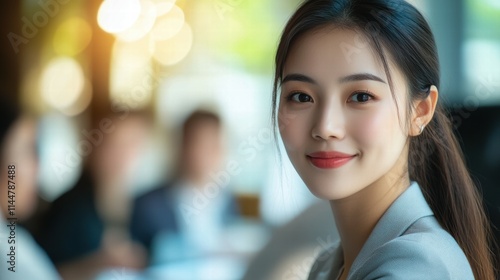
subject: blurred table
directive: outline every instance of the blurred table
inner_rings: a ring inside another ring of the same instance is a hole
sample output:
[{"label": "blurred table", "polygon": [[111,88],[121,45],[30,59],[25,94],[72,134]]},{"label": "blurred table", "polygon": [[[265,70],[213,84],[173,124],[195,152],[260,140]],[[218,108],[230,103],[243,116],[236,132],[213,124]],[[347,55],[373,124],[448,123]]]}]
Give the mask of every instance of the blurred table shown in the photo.
[{"label": "blurred table", "polygon": [[216,244],[208,244],[204,247],[195,247],[187,242],[181,237],[161,234],[155,242],[155,251],[152,258],[152,264],[145,271],[136,272],[120,268],[110,269],[100,274],[95,280],[154,280],[158,279],[191,280],[234,280],[242,278],[252,257],[261,250],[268,240],[270,235],[269,229],[259,221],[242,219],[224,230],[221,234],[220,242]]}]

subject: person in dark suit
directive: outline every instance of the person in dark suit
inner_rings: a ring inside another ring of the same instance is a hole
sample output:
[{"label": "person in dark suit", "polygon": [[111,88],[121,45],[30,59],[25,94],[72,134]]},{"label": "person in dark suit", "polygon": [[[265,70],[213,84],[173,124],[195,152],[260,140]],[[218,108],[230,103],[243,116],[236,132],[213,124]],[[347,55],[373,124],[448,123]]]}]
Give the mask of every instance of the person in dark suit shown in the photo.
[{"label": "person in dark suit", "polygon": [[135,200],[131,218],[130,229],[132,238],[144,245],[149,250],[150,262],[165,261],[174,258],[188,257],[213,250],[220,246],[220,233],[238,214],[236,202],[228,188],[229,178],[227,174],[220,176],[220,168],[223,157],[222,130],[220,118],[216,114],[209,111],[197,110],[190,115],[183,124],[176,168],[173,177],[162,185],[142,195]]},{"label": "person in dark suit", "polygon": [[127,190],[131,188],[130,178],[142,153],[150,132],[150,118],[145,112],[128,112],[127,115],[114,115],[102,120],[108,122],[109,130],[94,134],[95,149],[86,162],[81,175],[75,186],[70,189],[52,202],[37,231],[36,240],[55,264],[64,279],[89,279],[94,277],[110,267],[123,267],[133,269],[142,269],[145,263],[145,252],[141,246],[132,242],[128,236],[128,222],[131,199]]}]

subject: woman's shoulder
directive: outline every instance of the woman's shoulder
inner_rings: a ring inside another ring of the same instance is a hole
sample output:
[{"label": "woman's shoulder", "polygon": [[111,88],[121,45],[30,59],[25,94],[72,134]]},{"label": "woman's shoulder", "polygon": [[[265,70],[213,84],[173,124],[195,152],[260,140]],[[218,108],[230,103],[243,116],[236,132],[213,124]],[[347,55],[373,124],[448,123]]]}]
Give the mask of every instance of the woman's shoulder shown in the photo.
[{"label": "woman's shoulder", "polygon": [[433,216],[429,216],[418,220],[402,235],[389,241],[382,245],[372,252],[370,257],[366,259],[365,263],[361,265],[357,271],[352,271],[353,279],[470,279],[474,279],[470,265],[463,251],[451,235],[442,228]]}]

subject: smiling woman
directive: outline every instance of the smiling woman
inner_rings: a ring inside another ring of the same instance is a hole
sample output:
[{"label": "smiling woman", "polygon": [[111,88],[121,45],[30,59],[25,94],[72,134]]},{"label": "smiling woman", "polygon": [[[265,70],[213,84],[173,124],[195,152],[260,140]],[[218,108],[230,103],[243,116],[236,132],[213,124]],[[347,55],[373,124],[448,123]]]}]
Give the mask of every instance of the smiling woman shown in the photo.
[{"label": "smiling woman", "polygon": [[[296,41],[290,52],[284,68],[284,77],[281,85],[280,112],[287,111],[280,120],[294,125],[282,125],[280,130],[290,157],[298,171],[313,193],[326,199],[341,198],[353,194],[378,179],[387,187],[391,187],[403,170],[393,162],[402,157],[406,139],[399,120],[405,118],[406,111],[402,109],[398,113],[384,70],[367,44],[359,48],[355,56],[347,57],[342,50],[343,43],[355,44],[356,31],[328,28],[304,35]],[[396,97],[400,102],[405,102],[406,87],[402,75],[397,71],[393,71]],[[420,105],[427,115],[418,116],[423,124],[432,116],[434,105],[430,99]],[[362,169],[350,168],[324,170],[326,166],[341,167],[340,163],[349,163],[349,166],[357,165]],[[362,177],[359,172],[364,170],[371,171]],[[392,175],[380,180],[382,174]],[[325,182],[334,187],[325,188]],[[317,176],[317,172],[326,173],[322,176]],[[409,181],[402,183],[409,186]]]},{"label": "smiling woman", "polygon": [[320,256],[311,269],[309,279],[494,279],[492,260],[488,247],[490,232],[477,190],[469,175],[446,113],[439,102],[439,68],[434,38],[425,18],[412,6],[403,0],[308,0],[296,11],[285,28],[276,55],[275,86],[273,96],[273,117],[278,127],[287,153],[293,165],[311,192],[323,199],[329,200],[341,238],[340,244]]}]

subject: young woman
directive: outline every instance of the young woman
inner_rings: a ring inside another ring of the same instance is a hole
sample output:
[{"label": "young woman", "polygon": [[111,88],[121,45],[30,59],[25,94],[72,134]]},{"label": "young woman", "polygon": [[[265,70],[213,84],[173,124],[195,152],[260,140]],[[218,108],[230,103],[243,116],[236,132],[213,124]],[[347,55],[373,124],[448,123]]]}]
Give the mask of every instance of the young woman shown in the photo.
[{"label": "young woman", "polygon": [[301,5],[286,25],[277,50],[275,81],[273,97],[273,117],[278,127],[287,153],[295,168],[310,190],[318,197],[329,200],[341,238],[340,242],[318,257],[310,272],[310,279],[495,279],[489,245],[489,228],[480,197],[464,163],[462,154],[446,114],[438,101],[439,67],[433,34],[424,18],[413,6],[402,0],[310,0]]}]

